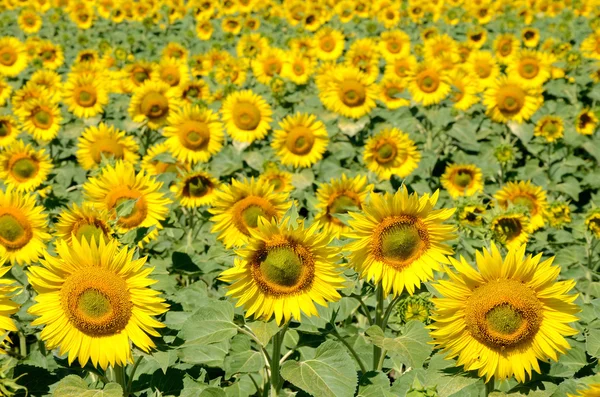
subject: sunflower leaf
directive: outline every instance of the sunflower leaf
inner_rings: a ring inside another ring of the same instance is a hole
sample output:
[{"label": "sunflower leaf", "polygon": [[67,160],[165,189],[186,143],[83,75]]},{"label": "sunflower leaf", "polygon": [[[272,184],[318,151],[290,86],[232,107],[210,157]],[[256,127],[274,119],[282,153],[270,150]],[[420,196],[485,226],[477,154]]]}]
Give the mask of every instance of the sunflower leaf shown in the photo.
[{"label": "sunflower leaf", "polygon": [[120,385],[116,383],[109,383],[101,390],[89,389],[88,385],[85,380],[75,375],[68,375],[60,381],[54,391],[53,396],[68,397],[123,397],[123,391]]},{"label": "sunflower leaf", "polygon": [[399,362],[407,366],[414,368],[420,368],[425,360],[429,357],[432,351],[432,346],[429,345],[430,339],[428,332],[425,328],[424,324],[418,321],[409,321],[405,327],[402,335],[395,338],[386,337],[380,327],[376,326],[369,327],[366,332],[372,343],[387,351],[394,362]]}]

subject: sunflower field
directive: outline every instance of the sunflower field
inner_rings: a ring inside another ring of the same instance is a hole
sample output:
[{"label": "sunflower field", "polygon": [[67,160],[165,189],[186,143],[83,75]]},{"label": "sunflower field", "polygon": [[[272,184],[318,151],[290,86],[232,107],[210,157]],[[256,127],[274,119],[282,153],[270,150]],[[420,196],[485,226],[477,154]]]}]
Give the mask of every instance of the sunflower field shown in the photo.
[{"label": "sunflower field", "polygon": [[0,0],[0,396],[113,397],[227,397],[272,396],[359,397],[600,396],[600,49],[600,0]]}]

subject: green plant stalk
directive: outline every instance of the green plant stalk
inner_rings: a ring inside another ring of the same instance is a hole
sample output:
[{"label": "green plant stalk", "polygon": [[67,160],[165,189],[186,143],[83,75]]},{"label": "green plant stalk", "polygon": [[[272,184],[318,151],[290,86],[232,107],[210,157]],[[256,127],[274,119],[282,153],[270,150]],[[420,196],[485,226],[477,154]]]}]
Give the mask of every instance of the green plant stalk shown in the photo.
[{"label": "green plant stalk", "polygon": [[124,397],[128,397],[129,393],[127,391],[127,385],[126,378],[125,367],[119,365],[115,365],[114,370],[114,374],[115,382],[119,384],[122,388],[123,389]]},{"label": "green plant stalk", "polygon": [[[383,330],[383,322],[384,314],[383,312],[384,298],[385,300],[383,288],[380,283],[377,287],[376,291],[377,305],[375,313],[375,325],[379,326]],[[374,345],[373,348],[373,370],[377,370],[382,352],[381,348]]]},{"label": "green plant stalk", "polygon": [[359,366],[361,370],[362,374],[365,374],[367,371],[365,366],[360,357],[353,348],[339,333],[336,328],[332,333],[339,341],[343,343],[350,352]]},{"label": "green plant stalk", "polygon": [[277,397],[283,385],[280,374],[280,369],[281,349],[283,342],[285,334],[290,323],[286,323],[279,331],[274,337],[273,342],[273,351],[271,357],[270,371],[271,375],[270,383],[271,397]]},{"label": "green plant stalk", "polygon": [[27,351],[26,338],[23,332],[19,332],[18,334],[19,340],[19,355],[24,358],[27,357]]},{"label": "green plant stalk", "polygon": [[126,390],[124,390],[124,395],[127,396],[131,394],[132,394],[132,385],[136,371],[142,359],[142,356],[139,356],[136,360],[133,367],[132,367],[127,384]]}]

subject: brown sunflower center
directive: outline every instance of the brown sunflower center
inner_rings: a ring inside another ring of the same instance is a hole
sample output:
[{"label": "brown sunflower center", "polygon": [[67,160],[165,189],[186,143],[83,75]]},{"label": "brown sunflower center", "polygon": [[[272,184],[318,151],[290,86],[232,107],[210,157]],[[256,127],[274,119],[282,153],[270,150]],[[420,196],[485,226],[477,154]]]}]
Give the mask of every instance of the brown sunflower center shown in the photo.
[{"label": "brown sunflower center", "polygon": [[335,39],[331,36],[325,36],[320,39],[320,49],[326,52],[330,52],[334,50],[335,46]]},{"label": "brown sunflower center", "polygon": [[490,76],[492,72],[492,66],[488,61],[480,60],[475,66],[475,70],[477,74],[480,78],[484,79]]},{"label": "brown sunflower center", "polygon": [[4,48],[0,50],[0,64],[1,64],[5,66],[12,66],[17,60],[17,54],[15,50],[11,48]]},{"label": "brown sunflower center", "polygon": [[28,157],[22,157],[13,162],[10,167],[10,172],[13,177],[19,181],[23,182],[28,180],[36,176],[38,172],[39,168],[39,163],[35,159]]},{"label": "brown sunflower center", "polygon": [[417,83],[420,90],[426,93],[431,93],[435,92],[438,88],[440,84],[440,79],[436,72],[425,71],[420,73],[417,77]]},{"label": "brown sunflower center", "polygon": [[509,40],[503,40],[503,41],[499,43],[498,48],[500,54],[505,57],[511,54],[512,50],[512,42]]},{"label": "brown sunflower center", "polygon": [[419,219],[413,216],[407,215],[389,217],[383,220],[377,227],[373,235],[372,246],[372,252],[377,259],[397,269],[401,269],[409,266],[423,254],[429,248],[429,236],[426,225]]},{"label": "brown sunflower center", "polygon": [[588,113],[584,113],[579,116],[578,123],[579,128],[582,129],[586,128],[588,125],[593,123],[593,120]]},{"label": "brown sunflower center", "polygon": [[295,126],[288,134],[286,140],[286,145],[288,150],[297,155],[304,155],[310,152],[315,142],[315,138],[313,132],[308,128],[304,126]]},{"label": "brown sunflower center", "polygon": [[164,95],[159,92],[151,91],[145,95],[141,102],[140,107],[140,112],[150,119],[156,119],[160,118],[164,116],[168,113],[169,107],[169,101]]},{"label": "brown sunflower center", "polygon": [[356,107],[360,106],[364,104],[366,100],[366,87],[360,82],[351,78],[350,80],[345,80],[340,88],[341,100],[346,106],[351,107]]},{"label": "brown sunflower center", "polygon": [[11,133],[11,123],[6,120],[0,120],[0,137],[5,137],[10,135]]},{"label": "brown sunflower center", "polygon": [[210,190],[213,184],[208,179],[201,176],[195,176],[187,180],[183,189],[183,195],[187,197],[191,197],[196,198],[205,196]]},{"label": "brown sunflower center", "polygon": [[171,86],[176,86],[179,84],[180,80],[180,75],[179,70],[173,67],[170,67],[163,69],[161,73],[161,79],[167,83]]},{"label": "brown sunflower center", "polygon": [[125,329],[131,317],[133,306],[126,281],[115,273],[107,269],[96,267],[90,267],[78,271],[67,278],[61,290],[61,303],[67,317],[72,325],[85,334],[94,337],[99,337],[113,335]]},{"label": "brown sunflower center", "polygon": [[34,125],[38,128],[43,129],[48,129],[52,126],[53,120],[53,116],[50,109],[44,108],[36,108],[32,113],[32,121]]},{"label": "brown sunflower center", "polygon": [[403,46],[401,42],[395,39],[388,41],[386,47],[388,51],[389,52],[395,54],[399,53],[402,49]]},{"label": "brown sunflower center", "polygon": [[236,104],[233,110],[233,120],[235,125],[240,129],[246,131],[251,131],[257,128],[261,121],[261,113],[259,108],[255,105],[251,103],[247,102],[241,102]]},{"label": "brown sunflower center", "polygon": [[123,159],[125,154],[123,145],[119,143],[117,139],[105,138],[96,141],[90,148],[91,155],[95,163],[100,164],[102,159],[103,154],[106,158]]},{"label": "brown sunflower center", "polygon": [[2,245],[9,250],[17,250],[25,246],[30,241],[33,236],[32,230],[29,222],[21,213],[10,213],[6,212],[0,216],[0,245]]},{"label": "brown sunflower center", "polygon": [[500,112],[504,113],[509,115],[518,114],[523,107],[525,103],[525,92],[520,88],[516,86],[506,86],[499,89],[497,93],[497,102]]},{"label": "brown sunflower center", "polygon": [[80,106],[85,107],[91,107],[95,105],[97,100],[97,97],[95,89],[91,87],[80,87],[77,92],[75,96],[76,101]]},{"label": "brown sunflower center", "polygon": [[210,129],[206,122],[192,120],[188,120],[182,125],[180,127],[179,139],[182,145],[188,149],[193,150],[204,150],[210,141]]},{"label": "brown sunflower center", "polygon": [[281,71],[282,66],[282,62],[280,60],[276,59],[268,59],[264,64],[264,72],[269,76],[274,76],[275,74],[279,74]]},{"label": "brown sunflower center", "polygon": [[523,35],[526,40],[531,40],[535,38],[536,36],[535,32],[529,30],[525,32],[524,35]]},{"label": "brown sunflower center", "polygon": [[396,145],[389,142],[382,142],[376,150],[375,155],[375,160],[380,164],[385,164],[391,162],[393,162],[396,157],[398,151]]},{"label": "brown sunflower center", "polygon": [[522,77],[527,79],[531,79],[537,76],[539,72],[539,67],[538,63],[534,60],[524,60],[519,66],[519,72]]},{"label": "brown sunflower center", "polygon": [[499,279],[487,283],[477,288],[467,300],[465,312],[465,318],[467,329],[473,337],[490,348],[503,350],[507,348],[516,347],[520,344],[530,341],[536,334],[542,322],[542,305],[533,290],[518,280],[506,279]]},{"label": "brown sunflower center", "polygon": [[455,174],[454,179],[454,184],[464,189],[470,185],[473,179],[473,175],[471,171],[467,170],[460,170]]},{"label": "brown sunflower center", "polygon": [[254,196],[248,196],[235,203],[233,209],[233,222],[239,231],[245,235],[249,235],[249,229],[253,229],[257,227],[259,218],[262,217],[269,221],[276,215],[276,211],[272,204],[269,201],[262,197]]},{"label": "brown sunflower center", "polygon": [[293,70],[294,72],[297,76],[301,76],[305,71],[303,64],[299,63],[295,63],[293,66]]},{"label": "brown sunflower center", "polygon": [[523,225],[518,218],[509,217],[499,219],[494,227],[494,231],[503,239],[507,242],[511,241],[520,235],[523,229]]}]

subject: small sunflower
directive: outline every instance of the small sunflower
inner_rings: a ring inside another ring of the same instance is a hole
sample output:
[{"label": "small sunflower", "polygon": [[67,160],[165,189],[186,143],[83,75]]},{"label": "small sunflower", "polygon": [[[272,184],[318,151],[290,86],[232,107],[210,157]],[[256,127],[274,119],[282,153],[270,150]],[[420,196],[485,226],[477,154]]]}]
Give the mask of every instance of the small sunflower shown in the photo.
[{"label": "small sunflower", "polygon": [[591,109],[584,109],[577,115],[575,123],[576,130],[579,134],[586,135],[592,135],[598,126],[599,120],[595,113],[590,110]]},{"label": "small sunflower", "polygon": [[182,60],[171,58],[164,58],[159,64],[155,66],[152,76],[155,80],[164,82],[171,87],[179,87],[189,81],[189,71],[186,63]]},{"label": "small sunflower", "polygon": [[541,87],[551,76],[551,58],[546,54],[538,51],[528,50],[520,50],[515,56],[508,65],[506,73],[522,86],[534,87]]},{"label": "small sunflower", "polygon": [[236,50],[237,56],[241,58],[252,59],[257,57],[264,50],[268,47],[268,42],[267,38],[263,36],[259,33],[251,33],[242,36],[237,42],[236,46]]},{"label": "small sunflower", "polygon": [[0,106],[5,106],[5,105],[11,96],[12,90],[12,88],[1,75],[0,78]]},{"label": "small sunflower", "polygon": [[140,60],[135,62],[131,64],[126,65],[123,69],[123,76],[122,85],[126,92],[133,92],[137,88],[143,85],[146,81],[151,79],[152,74],[154,70],[154,67],[152,63]]},{"label": "small sunflower", "polygon": [[509,64],[512,60],[515,55],[518,51],[520,47],[520,42],[518,38],[512,34],[502,34],[497,36],[493,43],[493,47],[496,59],[503,64]]},{"label": "small sunflower", "polygon": [[596,208],[588,212],[585,219],[585,224],[587,228],[596,238],[600,238],[600,209]]},{"label": "small sunflower", "polygon": [[14,142],[10,146],[0,153],[0,179],[8,186],[12,186],[16,192],[31,192],[47,180],[49,174],[52,169],[52,162],[46,153],[44,149],[37,151],[30,145],[19,140]]},{"label": "small sunflower", "polygon": [[187,60],[189,51],[186,47],[181,44],[174,42],[169,42],[162,50],[161,54],[163,58],[171,58],[184,61]]},{"label": "small sunflower", "polygon": [[363,76],[363,81],[367,84],[371,84],[375,82],[379,74],[379,61],[380,57],[376,40],[371,38],[364,38],[353,41],[350,47],[344,56],[344,62],[345,66],[358,71]]},{"label": "small sunflower", "polygon": [[46,243],[51,237],[47,232],[47,217],[42,207],[36,205],[34,196],[26,193],[18,193],[9,187],[5,192],[0,189],[0,257],[12,263],[17,263],[21,265],[34,263],[46,249]]},{"label": "small sunflower", "polygon": [[302,55],[296,55],[290,54],[287,59],[287,66],[283,69],[282,76],[289,79],[293,82],[298,85],[306,85],[309,81],[314,69],[315,63],[311,58],[306,57]]},{"label": "small sunflower", "polygon": [[291,192],[295,188],[292,184],[292,173],[279,169],[275,164],[272,163],[267,165],[265,170],[259,175],[258,180],[258,184],[266,184],[272,186],[274,193],[287,193]]},{"label": "small sunflower", "polygon": [[549,223],[552,227],[556,227],[560,228],[567,224],[571,223],[571,215],[570,208],[568,203],[559,201],[554,201],[556,202],[551,203],[547,211],[546,216]]},{"label": "small sunflower", "polygon": [[193,80],[186,83],[181,86],[181,98],[184,103],[192,104],[196,101],[202,101],[205,103],[211,103],[210,89],[207,83],[203,80],[197,79],[199,80]]},{"label": "small sunflower", "polygon": [[104,111],[104,106],[108,104],[109,100],[106,82],[91,74],[85,74],[81,75],[76,75],[69,79],[65,85],[64,90],[64,103],[68,106],[68,110],[72,112],[76,117],[85,118],[96,116]]},{"label": "small sunflower", "polygon": [[302,221],[293,228],[288,219],[279,224],[274,220],[260,219],[257,227],[252,232],[248,245],[236,252],[242,259],[236,261],[234,267],[222,272],[219,279],[233,284],[228,287],[227,295],[237,299],[237,306],[244,306],[246,317],[252,316],[267,321],[274,316],[278,324],[294,319],[299,322],[303,313],[308,316],[318,315],[315,303],[326,306],[328,302],[338,301],[341,297],[338,291],[343,288],[345,280],[341,274],[341,269],[335,263],[339,257],[338,249],[328,245],[332,237],[324,233],[318,233],[318,223],[306,229]]},{"label": "small sunflower", "polygon": [[15,118],[10,115],[0,115],[0,149],[5,148],[11,145],[16,139],[20,132],[18,124]]},{"label": "small sunflower", "polygon": [[364,279],[371,280],[376,284],[380,283],[386,295],[392,291],[394,296],[401,294],[405,288],[410,295],[424,282],[433,279],[433,271],[439,269],[439,263],[448,263],[447,255],[451,255],[454,251],[444,242],[455,238],[455,227],[442,223],[452,216],[455,209],[433,209],[438,199],[438,191],[431,196],[425,194],[420,198],[416,192],[410,195],[404,186],[394,194],[371,194],[370,200],[363,208],[361,212],[350,212],[350,231],[345,235],[355,240],[345,247],[351,252],[349,262]]},{"label": "small sunflower", "polygon": [[323,27],[316,32],[314,36],[316,52],[316,56],[323,61],[330,61],[337,60],[342,55],[345,44],[345,37],[341,31],[328,27]]},{"label": "small sunflower", "polygon": [[381,131],[367,140],[365,144],[363,159],[369,170],[377,174],[379,178],[385,180],[390,179],[392,175],[397,175],[401,178],[404,178],[410,174],[417,168],[421,158],[421,155],[413,141],[410,139],[409,135],[395,128],[388,128]]},{"label": "small sunflower", "polygon": [[481,169],[472,164],[451,164],[446,167],[445,171],[440,180],[443,187],[447,190],[451,197],[455,199],[462,196],[467,197],[483,191],[483,179]]},{"label": "small sunflower", "polygon": [[544,217],[547,210],[547,205],[546,194],[542,187],[536,186],[527,181],[521,181],[517,182],[509,182],[500,190],[494,196],[500,207],[506,209],[509,204],[516,206],[522,206],[527,208],[530,214],[530,231],[532,232],[544,226],[545,222]]},{"label": "small sunflower", "polygon": [[146,121],[149,128],[155,130],[159,128],[165,124],[168,117],[179,106],[180,91],[176,88],[171,87],[167,83],[160,81],[147,80],[140,86],[134,90],[130,103],[128,111],[130,116],[134,122],[142,123]]},{"label": "small sunflower", "polygon": [[509,248],[514,248],[526,243],[529,239],[530,223],[530,219],[525,214],[513,210],[495,215],[490,222],[490,229],[492,232],[494,240],[500,242]]},{"label": "small sunflower", "polygon": [[564,126],[563,119],[557,116],[548,115],[539,119],[535,126],[534,131],[534,135],[537,136],[544,137],[547,142],[554,142],[563,137],[564,130]]},{"label": "small sunflower", "polygon": [[531,48],[535,47],[539,44],[540,38],[540,34],[538,29],[530,27],[525,27],[521,32],[521,38],[523,42],[523,43],[526,47]]},{"label": "small sunflower", "polygon": [[90,170],[98,167],[102,161],[102,157],[111,158],[117,160],[122,160],[134,164],[139,160],[139,147],[133,136],[127,136],[125,132],[107,124],[101,123],[97,126],[91,126],[85,129],[78,140],[76,156],[81,167],[86,170]]},{"label": "small sunflower", "polygon": [[587,58],[595,59],[600,60],[600,28],[585,38],[581,43],[580,48],[581,53]]},{"label": "small sunflower", "polygon": [[42,19],[34,9],[22,9],[17,19],[18,24],[20,28],[24,33],[28,34],[32,34],[36,33],[41,29],[42,25]]},{"label": "small sunflower", "polygon": [[16,77],[27,67],[28,59],[25,46],[21,41],[13,37],[8,37],[0,37],[0,75],[11,77]]},{"label": "small sunflower", "polygon": [[428,63],[423,63],[417,65],[409,77],[408,89],[415,101],[427,106],[441,102],[450,93],[451,87],[449,78],[447,72],[432,64]]},{"label": "small sunflower", "polygon": [[223,84],[233,84],[237,86],[242,86],[246,82],[247,76],[247,67],[246,62],[232,57],[227,59],[223,61],[216,67],[215,74],[215,78]]},{"label": "small sunflower", "polygon": [[226,97],[221,109],[223,122],[224,122],[228,133],[234,140],[238,141],[251,143],[258,139],[264,138],[268,133],[272,119],[272,110],[268,103],[260,96],[250,90],[245,90],[232,93]]},{"label": "small sunflower", "polygon": [[275,76],[281,75],[284,69],[286,56],[283,50],[276,48],[268,47],[258,55],[256,59],[252,60],[251,66],[255,77],[260,83],[268,85]]},{"label": "small sunflower", "polygon": [[405,79],[409,77],[418,64],[417,60],[412,54],[404,58],[399,58],[387,63],[385,69],[385,76],[392,76],[401,79]]},{"label": "small sunflower", "polygon": [[155,345],[148,335],[159,336],[157,329],[165,326],[153,318],[168,311],[168,306],[156,291],[149,288],[155,281],[149,278],[152,268],[143,267],[147,258],[134,259],[134,250],[119,246],[118,241],[101,239],[97,242],[93,238],[90,242],[83,238],[80,243],[76,238],[71,245],[64,241],[57,242],[57,256],[46,255],[40,266],[29,267],[28,279],[38,294],[35,298],[36,302],[27,312],[38,317],[31,325],[44,325],[40,337],[46,344],[47,350],[59,348],[59,355],[68,355],[69,365],[77,359],[82,368],[89,360],[94,367],[123,366],[132,362],[131,342],[147,354]]},{"label": "small sunflower", "polygon": [[541,262],[541,254],[534,256],[525,256],[526,246],[511,248],[504,259],[497,248],[493,243],[491,249],[476,253],[477,270],[473,268],[462,256],[459,260],[449,258],[457,273],[448,269],[449,280],[440,280],[435,286],[442,298],[433,298],[436,309],[433,317],[434,323],[430,327],[434,343],[450,354],[449,358],[458,357],[457,365],[463,365],[466,370],[477,370],[487,383],[493,377],[499,381],[513,376],[520,382],[526,382],[526,375],[531,378],[532,370],[541,373],[538,361],[558,360],[558,353],[564,354],[571,347],[565,337],[574,335],[578,332],[568,324],[577,321],[575,314],[580,310],[574,302],[578,294],[567,294],[576,285],[573,280],[555,281],[560,272],[560,267],[552,265],[553,258]]},{"label": "small sunflower", "polygon": [[476,26],[467,32],[467,44],[473,48],[480,49],[486,43],[488,35],[488,31],[484,28],[480,26]]},{"label": "small sunflower", "polygon": [[214,27],[210,19],[199,19],[196,23],[196,33],[199,39],[205,41],[210,40],[214,32]]},{"label": "small sunflower", "polygon": [[[53,100],[54,96],[49,93],[45,88],[30,81],[29,81],[14,92],[11,99],[10,99],[14,114],[19,116],[19,112],[23,109],[25,104],[30,102],[34,99],[42,98],[57,104],[59,102],[57,100]],[[61,96],[57,98],[62,98],[62,93]]]},{"label": "small sunflower", "polygon": [[487,108],[487,114],[495,121],[505,123],[509,121],[513,121],[520,123],[531,118],[544,101],[539,90],[530,88],[524,87],[517,81],[508,77],[502,76],[494,84],[485,91],[483,101]]},{"label": "small sunflower", "polygon": [[322,103],[328,109],[343,116],[356,119],[360,118],[371,112],[376,106],[377,86],[366,82],[364,75],[356,69],[345,67],[339,67],[332,71],[330,81],[319,94]]},{"label": "small sunflower", "polygon": [[17,113],[21,121],[22,129],[26,132],[31,134],[37,141],[49,141],[55,138],[59,132],[62,119],[61,111],[58,105],[49,99],[39,98],[35,98],[24,103],[22,108]]},{"label": "small sunflower", "polygon": [[379,50],[385,60],[389,62],[399,58],[404,58],[410,54],[410,38],[405,32],[398,30],[393,30],[391,31],[386,31],[381,34],[379,44]]},{"label": "small sunflower", "polygon": [[450,99],[453,103],[453,107],[456,109],[465,111],[469,109],[474,105],[479,102],[480,98],[477,94],[480,87],[476,78],[463,69],[461,68],[455,68],[449,73],[451,88]]},{"label": "small sunflower", "polygon": [[356,210],[360,211],[365,203],[368,194],[372,191],[374,186],[372,184],[368,184],[366,176],[360,175],[353,178],[349,178],[344,173],[340,179],[331,179],[330,182],[320,184],[316,194],[318,202],[315,209],[319,212],[315,219],[321,226],[324,232],[332,234],[338,238],[350,229],[334,215],[338,214],[346,214],[350,211]]},{"label": "small sunflower", "polygon": [[83,185],[84,197],[90,203],[96,205],[98,209],[108,211],[113,219],[117,217],[116,208],[120,204],[129,200],[136,201],[130,212],[119,217],[116,223],[118,233],[125,233],[140,227],[157,227],[154,231],[144,238],[140,245],[144,242],[148,242],[157,235],[162,226],[160,222],[164,220],[168,213],[171,200],[165,197],[160,191],[162,184],[158,182],[152,177],[148,176],[143,172],[136,173],[133,165],[119,160],[115,166],[107,165],[99,175],[91,178]]},{"label": "small sunflower", "polygon": [[218,239],[222,241],[226,247],[240,246],[247,243],[250,236],[250,231],[256,229],[259,217],[264,217],[269,221],[274,219],[279,221],[292,204],[286,192],[275,193],[271,185],[264,183],[259,183],[253,179],[240,181],[233,179],[230,185],[223,185],[216,193],[216,198],[212,208],[208,210],[213,215],[211,220],[214,224],[211,230],[212,233],[218,233]]},{"label": "small sunflower", "polygon": [[460,58],[456,41],[446,33],[441,35],[437,35],[425,40],[424,47],[424,51],[425,64],[441,69],[442,63],[452,65],[458,63]]},{"label": "small sunflower", "polygon": [[63,209],[59,215],[58,220],[55,226],[56,230],[55,236],[59,239],[71,244],[73,238],[80,241],[85,237],[89,242],[93,238],[98,241],[102,238],[106,241],[112,238],[113,232],[110,221],[110,214],[105,210],[101,210],[89,203],[85,202],[82,205],[72,204],[69,208]]},{"label": "small sunflower", "polygon": [[478,50],[472,52],[469,57],[466,66],[467,70],[474,76],[476,76],[480,87],[488,87],[492,85],[500,74],[500,69],[491,52]]},{"label": "small sunflower", "polygon": [[483,217],[487,211],[486,206],[477,204],[478,205],[467,205],[461,208],[458,216],[460,224],[465,225],[476,227],[483,225]]},{"label": "small sunflower", "polygon": [[281,130],[276,130],[271,145],[280,159],[283,165],[291,165],[295,167],[309,167],[319,161],[326,150],[329,139],[327,131],[323,123],[317,120],[315,115],[298,113],[295,115],[290,115],[285,117],[280,123]]},{"label": "small sunflower", "polygon": [[63,91],[62,76],[56,72],[57,71],[40,69],[33,73],[30,78],[28,83],[34,84],[46,90],[50,94],[50,98],[55,102],[60,102],[63,98]]},{"label": "small sunflower", "polygon": [[38,51],[38,58],[41,60],[43,68],[51,70],[55,70],[62,66],[64,62],[64,53],[61,45],[55,44],[48,40],[40,42],[37,49]]},{"label": "small sunflower", "polygon": [[185,207],[192,208],[214,204],[213,203],[216,197],[215,193],[219,186],[219,181],[205,171],[194,171],[181,175],[176,188],[177,192],[177,197],[181,205]]},{"label": "small sunflower", "polygon": [[405,82],[399,78],[391,76],[386,76],[378,83],[379,91],[379,99],[385,104],[388,109],[397,109],[401,107],[410,105],[410,100],[408,96],[407,86]]},{"label": "small sunflower", "polygon": [[186,171],[190,168],[189,164],[178,161],[173,157],[173,161],[165,161],[164,156],[172,155],[170,152],[168,147],[165,142],[161,142],[150,147],[142,159],[141,164],[141,168],[148,174],[152,176],[158,176],[164,173],[178,173],[181,171]]}]

